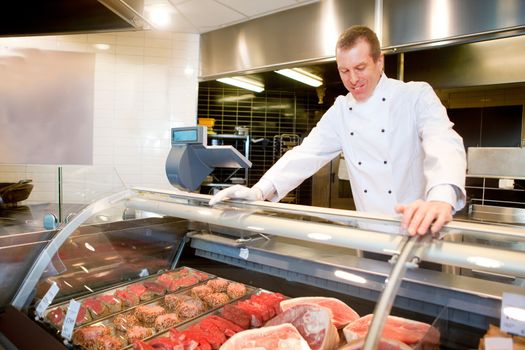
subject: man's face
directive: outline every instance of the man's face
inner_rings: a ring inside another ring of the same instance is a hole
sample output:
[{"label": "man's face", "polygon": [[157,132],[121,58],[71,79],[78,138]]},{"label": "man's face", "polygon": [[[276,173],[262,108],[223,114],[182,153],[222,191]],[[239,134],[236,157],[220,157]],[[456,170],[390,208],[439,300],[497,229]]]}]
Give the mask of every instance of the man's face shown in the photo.
[{"label": "man's face", "polygon": [[357,101],[362,102],[366,101],[372,94],[379,81],[382,73],[384,60],[382,53],[375,63],[370,53],[370,46],[367,41],[361,39],[353,47],[346,49],[337,48],[336,53],[336,58],[339,74],[344,85]]}]

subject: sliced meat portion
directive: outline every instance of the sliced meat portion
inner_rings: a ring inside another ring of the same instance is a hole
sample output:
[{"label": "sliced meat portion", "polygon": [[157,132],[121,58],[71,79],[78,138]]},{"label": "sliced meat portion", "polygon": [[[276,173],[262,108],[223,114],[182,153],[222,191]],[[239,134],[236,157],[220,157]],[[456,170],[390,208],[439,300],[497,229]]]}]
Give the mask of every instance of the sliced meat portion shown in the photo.
[{"label": "sliced meat portion", "polygon": [[215,326],[228,338],[239,332],[243,330],[243,329],[234,323],[221,317],[215,315],[211,315],[202,320],[200,323],[201,328],[206,329],[206,327]]},{"label": "sliced meat portion", "polygon": [[339,336],[336,328],[331,321],[332,315],[329,309],[316,305],[304,304],[306,305],[296,305],[283,312],[266,323],[266,326],[273,326],[286,323],[291,323],[299,332],[306,341],[312,350],[331,350],[336,348],[339,343]]},{"label": "sliced meat portion", "polygon": [[[398,340],[408,345],[415,345],[419,344],[432,346],[434,345],[438,345],[440,340],[440,334],[438,330],[430,325],[425,323],[399,317],[393,316],[388,316],[384,328],[382,336],[391,339]],[[343,330],[347,342],[357,339],[366,337],[373,315],[369,314],[347,325]]]},{"label": "sliced meat portion", "polygon": [[294,298],[281,301],[280,305],[282,312],[295,305],[306,304],[313,304],[328,308],[332,311],[332,321],[335,327],[341,328],[360,317],[352,308],[340,300],[335,298],[323,297],[301,297],[297,298]]},{"label": "sliced meat portion", "polygon": [[[379,342],[377,350],[413,350],[412,348],[404,343],[397,340],[392,339],[382,338]],[[344,346],[337,350],[362,350],[365,342],[365,338],[361,338],[350,342]]]},{"label": "sliced meat portion", "polygon": [[286,323],[280,325],[242,331],[229,338],[220,348],[220,350],[235,350],[246,349],[269,350],[309,350],[310,348],[307,342],[302,337],[295,327],[292,324]]}]

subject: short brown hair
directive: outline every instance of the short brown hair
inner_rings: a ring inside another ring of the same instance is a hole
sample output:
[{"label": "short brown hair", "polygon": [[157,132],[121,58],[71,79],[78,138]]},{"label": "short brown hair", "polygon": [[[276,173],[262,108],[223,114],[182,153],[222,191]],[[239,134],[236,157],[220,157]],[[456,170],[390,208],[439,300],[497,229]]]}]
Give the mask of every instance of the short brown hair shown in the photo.
[{"label": "short brown hair", "polygon": [[346,29],[339,37],[336,47],[338,49],[349,49],[355,46],[359,40],[364,40],[369,43],[370,47],[370,53],[375,63],[378,60],[381,54],[380,44],[376,34],[373,30],[365,26],[359,25],[355,25]]}]

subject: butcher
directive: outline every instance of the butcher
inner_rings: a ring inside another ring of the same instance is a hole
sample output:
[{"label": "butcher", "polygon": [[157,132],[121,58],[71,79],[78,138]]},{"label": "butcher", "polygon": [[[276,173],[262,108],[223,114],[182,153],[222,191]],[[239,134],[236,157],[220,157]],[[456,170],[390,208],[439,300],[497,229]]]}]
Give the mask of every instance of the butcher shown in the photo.
[{"label": "butcher", "polygon": [[464,207],[466,198],[465,188],[466,158],[462,139],[453,129],[445,108],[429,84],[424,82],[405,82],[389,78],[383,73],[384,59],[377,36],[370,28],[363,26],[353,26],[341,33],[336,46],[336,59],[338,71],[345,88],[350,92],[345,96],[339,96],[302,143],[286,153],[270,168],[252,188],[238,185],[227,188],[214,195],[210,201],[211,205],[228,198],[233,199],[278,201],[342,152],[346,163],[357,210],[372,213],[401,215],[401,226],[411,235],[435,233],[451,220],[454,212]]}]

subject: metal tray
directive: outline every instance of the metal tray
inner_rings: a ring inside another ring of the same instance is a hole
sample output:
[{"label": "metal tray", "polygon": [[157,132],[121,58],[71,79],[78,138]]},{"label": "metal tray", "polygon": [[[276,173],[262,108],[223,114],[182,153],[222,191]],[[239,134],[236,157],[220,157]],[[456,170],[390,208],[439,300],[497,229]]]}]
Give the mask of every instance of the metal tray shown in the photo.
[{"label": "metal tray", "polygon": [[[113,323],[117,319],[128,318],[138,321],[131,326],[139,326],[147,328],[151,330],[151,335],[147,335],[144,339],[149,339],[164,333],[170,328],[177,327],[198,318],[211,313],[222,307],[225,303],[216,304],[212,306],[197,298],[198,302],[202,303],[204,307],[193,316],[181,317],[179,309],[173,309],[165,305],[165,299],[168,295],[173,297],[184,298],[196,297],[192,293],[193,287],[203,286],[215,280],[223,280],[229,283],[234,283],[234,281],[218,278],[209,279],[191,287],[177,292],[171,293],[134,307],[91,323],[80,326],[75,329],[75,332],[80,331],[89,327],[97,327],[102,326],[108,329],[110,334],[118,338],[124,344],[123,349],[130,349],[132,345],[127,338],[126,327],[117,326]],[[161,306],[169,313],[174,313],[180,316],[179,322],[173,324],[165,328],[157,328],[154,323],[146,323],[142,318],[134,319],[142,306]],[[246,289],[246,293],[243,297],[255,293],[255,288],[245,285]],[[227,303],[241,299],[239,298],[229,298]],[[78,344],[74,344],[79,348],[86,349],[91,349]],[[76,340],[74,335],[73,340]]]},{"label": "metal tray", "polygon": [[[168,294],[183,290],[190,288],[203,281],[206,281],[216,276],[188,267],[181,267],[176,269],[165,271],[131,282],[123,284],[94,293],[89,294],[75,300],[82,303],[88,299],[95,298],[102,296],[112,296],[118,291],[125,290],[133,285],[142,284],[146,282],[156,282],[161,276],[166,275],[181,274],[180,278],[184,278],[192,276],[197,278],[194,284],[182,285],[177,289],[166,290],[164,294]],[[76,324],[75,330],[80,327],[96,323],[100,320],[122,312],[124,312],[135,307],[136,305],[129,306],[121,305],[119,310],[105,312],[99,316],[92,314],[87,310],[91,319]],[[60,308],[66,313],[69,301],[65,301],[51,306],[45,311],[43,320],[41,320],[52,328],[59,332],[62,330],[53,323],[49,322],[48,318],[48,314]],[[155,297],[149,298],[146,297],[139,301],[137,305],[138,305],[142,305],[156,299]]]}]

